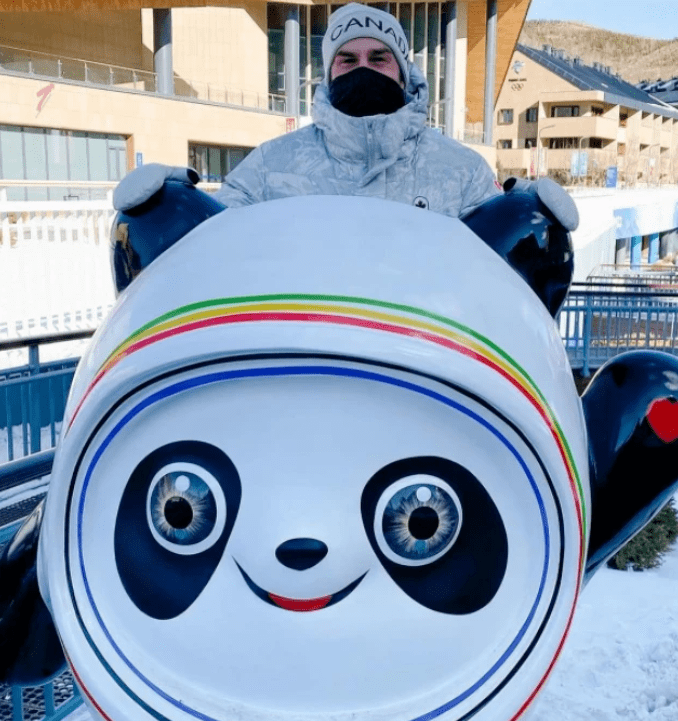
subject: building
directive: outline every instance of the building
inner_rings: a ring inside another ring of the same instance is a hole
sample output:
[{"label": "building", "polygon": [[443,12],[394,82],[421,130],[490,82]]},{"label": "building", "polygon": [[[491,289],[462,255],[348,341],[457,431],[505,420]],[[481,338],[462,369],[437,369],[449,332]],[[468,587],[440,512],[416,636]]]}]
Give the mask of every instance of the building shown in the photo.
[{"label": "building", "polygon": [[610,68],[599,64],[590,67],[560,51],[545,45],[541,51],[518,44],[497,102],[495,135],[499,176],[516,174],[531,177],[548,174],[565,185],[580,183],[603,185],[614,182],[628,187],[674,183],[678,180],[678,111],[612,73]]},{"label": "building", "polygon": [[657,102],[669,105],[678,109],[678,76],[667,80],[658,80],[655,82],[643,81],[636,86],[653,97]]},{"label": "building", "polygon": [[[51,199],[95,197],[99,187],[109,186],[138,164],[153,162],[195,166],[206,181],[219,182],[254,146],[297,127],[309,113],[313,89],[321,73],[321,40],[334,5],[307,0],[301,4],[244,0],[225,0],[209,7],[195,0],[160,0],[0,0],[0,192],[10,199]],[[495,155],[492,134],[494,100],[504,79],[530,0],[457,0],[453,2],[406,2],[374,3],[395,15],[409,35],[412,59],[428,74],[432,97],[430,123],[449,135],[471,143],[494,165]]]}]

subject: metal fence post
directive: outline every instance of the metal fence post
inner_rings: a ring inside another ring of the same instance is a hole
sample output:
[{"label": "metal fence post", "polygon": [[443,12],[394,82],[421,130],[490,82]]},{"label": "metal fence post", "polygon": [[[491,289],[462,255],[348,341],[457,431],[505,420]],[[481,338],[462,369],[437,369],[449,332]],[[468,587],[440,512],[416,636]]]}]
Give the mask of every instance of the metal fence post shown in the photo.
[{"label": "metal fence post", "polygon": [[29,345],[29,376],[36,377],[35,381],[30,382],[28,392],[28,404],[30,435],[30,448],[32,454],[40,451],[41,445],[40,401],[37,377],[39,374],[39,347],[36,343]]},{"label": "metal fence post", "polygon": [[592,317],[591,296],[587,296],[586,301],[586,306],[584,318],[583,339],[583,353],[582,376],[587,379],[590,375],[590,360],[589,355],[590,351],[592,324]]},{"label": "metal fence post", "polygon": [[54,692],[53,683],[49,682],[43,686],[43,694],[45,706],[45,714],[46,720],[54,716],[56,710],[55,706],[54,697]]},{"label": "metal fence post", "polygon": [[17,686],[11,686],[12,710],[12,721],[23,721],[24,718],[23,713],[23,697],[22,688]]}]

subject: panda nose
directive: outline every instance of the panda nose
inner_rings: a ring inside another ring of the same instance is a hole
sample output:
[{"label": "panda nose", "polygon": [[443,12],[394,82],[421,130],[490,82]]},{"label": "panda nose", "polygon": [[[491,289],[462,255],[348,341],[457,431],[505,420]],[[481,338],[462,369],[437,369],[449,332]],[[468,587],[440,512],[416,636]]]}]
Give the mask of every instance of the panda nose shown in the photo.
[{"label": "panda nose", "polygon": [[318,563],[327,555],[328,548],[324,542],[315,539],[305,538],[298,538],[288,540],[278,546],[275,552],[276,558],[286,567],[296,570],[306,570],[312,567]]}]

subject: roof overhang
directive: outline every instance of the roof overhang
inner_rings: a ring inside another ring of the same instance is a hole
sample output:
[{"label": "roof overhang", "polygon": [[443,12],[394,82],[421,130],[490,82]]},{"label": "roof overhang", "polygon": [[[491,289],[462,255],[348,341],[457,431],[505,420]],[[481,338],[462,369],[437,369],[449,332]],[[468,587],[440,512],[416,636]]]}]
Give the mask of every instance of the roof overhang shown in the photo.
[{"label": "roof overhang", "polygon": [[[0,12],[82,12],[128,10],[140,10],[146,8],[170,8],[174,7],[237,6],[243,4],[227,0],[87,0],[0,0]],[[312,0],[295,0],[298,4],[313,5]],[[275,2],[282,2],[282,0],[271,0]],[[267,0],[261,0],[262,4]]]}]

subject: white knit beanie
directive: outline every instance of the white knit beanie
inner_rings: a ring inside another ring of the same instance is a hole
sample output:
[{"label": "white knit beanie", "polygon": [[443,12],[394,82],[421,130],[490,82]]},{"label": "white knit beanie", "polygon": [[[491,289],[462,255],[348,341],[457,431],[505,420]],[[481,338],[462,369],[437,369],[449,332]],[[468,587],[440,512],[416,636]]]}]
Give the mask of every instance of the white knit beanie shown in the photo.
[{"label": "white knit beanie", "polygon": [[325,78],[329,83],[329,72],[335,56],[341,46],[352,39],[367,37],[381,41],[392,51],[400,68],[406,88],[409,80],[408,59],[408,43],[403,28],[394,16],[376,8],[357,3],[350,3],[338,9],[331,15],[322,45]]}]

